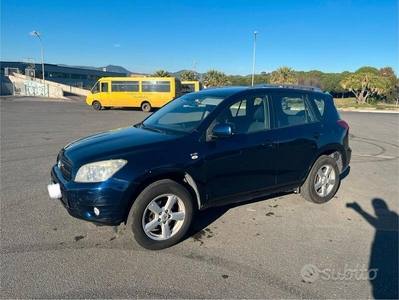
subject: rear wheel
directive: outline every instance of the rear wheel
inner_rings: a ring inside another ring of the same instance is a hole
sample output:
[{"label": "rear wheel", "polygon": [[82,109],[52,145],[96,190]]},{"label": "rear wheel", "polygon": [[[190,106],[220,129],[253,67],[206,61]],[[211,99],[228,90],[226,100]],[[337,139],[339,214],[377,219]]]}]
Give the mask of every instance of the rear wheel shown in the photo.
[{"label": "rear wheel", "polygon": [[150,250],[157,250],[166,248],[174,245],[182,240],[185,236],[190,226],[193,216],[193,204],[191,195],[186,188],[174,181],[167,179],[163,179],[155,182],[146,187],[137,198],[134,203],[129,214],[127,228],[132,230],[135,240],[143,247]]},{"label": "rear wheel", "polygon": [[152,108],[150,103],[148,102],[143,102],[141,105],[141,107],[142,111],[146,112],[150,112],[151,108]]},{"label": "rear wheel", "polygon": [[307,200],[314,203],[321,204],[326,202],[330,200],[335,194],[339,186],[340,182],[340,174],[338,166],[336,162],[333,158],[329,156],[323,155],[318,158],[314,164],[306,180],[300,190],[301,196]]},{"label": "rear wheel", "polygon": [[102,107],[100,102],[99,101],[95,101],[92,103],[92,107],[96,110],[101,110]]}]

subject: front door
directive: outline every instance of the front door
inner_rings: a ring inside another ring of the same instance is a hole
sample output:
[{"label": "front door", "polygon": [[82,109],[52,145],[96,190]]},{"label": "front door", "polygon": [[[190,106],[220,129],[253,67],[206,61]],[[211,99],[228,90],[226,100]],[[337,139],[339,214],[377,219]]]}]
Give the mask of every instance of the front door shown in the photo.
[{"label": "front door", "polygon": [[239,100],[222,112],[215,120],[213,126],[218,123],[224,122],[232,126],[234,134],[228,137],[209,140],[206,143],[205,158],[205,169],[207,181],[207,193],[208,201],[214,202],[238,195],[267,189],[275,186],[276,164],[277,152],[275,132],[270,129],[269,107],[268,98],[264,95],[259,95],[251,98]]},{"label": "front door", "polygon": [[110,95],[110,91],[109,82],[101,82],[101,105],[104,106],[110,106],[114,103],[112,103]]}]

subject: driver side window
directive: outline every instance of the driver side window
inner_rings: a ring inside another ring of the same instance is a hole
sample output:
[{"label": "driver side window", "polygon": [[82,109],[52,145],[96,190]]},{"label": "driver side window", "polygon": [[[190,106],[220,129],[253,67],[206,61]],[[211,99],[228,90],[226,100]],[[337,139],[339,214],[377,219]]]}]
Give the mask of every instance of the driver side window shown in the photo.
[{"label": "driver side window", "polygon": [[234,103],[225,109],[215,120],[208,130],[209,135],[212,133],[211,128],[217,124],[221,124],[222,123],[230,125],[232,128],[233,135],[246,134],[265,130],[270,128],[269,117],[268,98],[265,94],[260,96],[252,96],[245,99],[242,99]]}]

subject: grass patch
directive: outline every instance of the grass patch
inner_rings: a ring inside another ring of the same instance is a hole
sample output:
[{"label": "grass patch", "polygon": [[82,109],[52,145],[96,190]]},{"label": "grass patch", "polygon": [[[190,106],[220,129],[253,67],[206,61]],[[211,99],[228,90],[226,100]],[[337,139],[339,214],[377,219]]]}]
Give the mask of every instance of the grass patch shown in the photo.
[{"label": "grass patch", "polygon": [[334,102],[337,107],[343,109],[347,108],[360,109],[368,109],[387,110],[399,110],[399,106],[397,106],[394,104],[379,103],[371,104],[358,104],[356,103],[356,99],[357,98],[354,97],[350,98],[334,98]]}]

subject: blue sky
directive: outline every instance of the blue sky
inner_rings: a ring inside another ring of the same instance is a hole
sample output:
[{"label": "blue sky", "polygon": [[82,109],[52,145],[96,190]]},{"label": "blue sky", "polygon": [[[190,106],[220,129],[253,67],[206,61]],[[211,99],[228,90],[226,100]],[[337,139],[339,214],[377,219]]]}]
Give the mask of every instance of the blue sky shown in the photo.
[{"label": "blue sky", "polygon": [[196,61],[196,70],[203,73],[213,69],[232,75],[251,75],[254,49],[254,31],[257,30],[255,73],[270,72],[285,65],[297,71],[319,70],[323,72],[333,72],[354,71],[363,66],[372,66],[378,68],[391,66],[398,75],[398,0],[178,0],[131,0],[93,1],[59,0],[55,1],[41,0],[1,0],[1,61],[33,60],[37,63],[41,63],[40,43],[37,37],[28,34],[34,30],[40,33],[43,43],[45,63],[102,67],[110,64],[123,66],[131,72],[152,73],[159,69],[174,72],[184,69],[193,69]]}]

